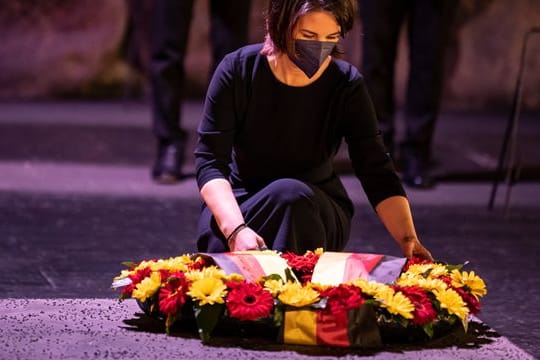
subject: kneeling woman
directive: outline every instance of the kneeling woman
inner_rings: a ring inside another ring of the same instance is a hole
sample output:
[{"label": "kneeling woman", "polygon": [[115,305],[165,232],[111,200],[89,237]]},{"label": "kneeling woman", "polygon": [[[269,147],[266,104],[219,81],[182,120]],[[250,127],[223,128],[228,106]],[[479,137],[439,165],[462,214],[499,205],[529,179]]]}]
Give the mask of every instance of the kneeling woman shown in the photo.
[{"label": "kneeling woman", "polygon": [[361,76],[353,66],[337,58],[340,53],[337,43],[352,27],[356,13],[355,0],[270,0],[266,20],[267,32],[264,44],[247,46],[227,55],[216,70],[208,89],[202,121],[198,129],[199,139],[195,152],[198,187],[205,204],[199,220],[198,251],[218,252],[268,248],[300,252],[320,247],[330,251],[341,251],[348,242],[353,205],[333,168],[332,161],[343,139],[347,142],[349,156],[355,172],[371,204],[405,255],[431,259],[431,254],[420,244],[415,231],[409,205],[402,186],[382,142],[371,102]]}]

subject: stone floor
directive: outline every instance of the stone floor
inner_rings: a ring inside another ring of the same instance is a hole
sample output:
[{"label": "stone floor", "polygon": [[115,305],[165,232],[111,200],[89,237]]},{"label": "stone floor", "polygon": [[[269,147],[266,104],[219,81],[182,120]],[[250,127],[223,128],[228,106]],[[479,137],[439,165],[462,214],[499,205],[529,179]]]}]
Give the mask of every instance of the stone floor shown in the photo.
[{"label": "stone floor", "polygon": [[[194,251],[195,222],[200,205],[194,178],[189,178],[175,186],[157,186],[150,181],[149,172],[154,146],[150,131],[148,107],[142,103],[0,103],[0,299],[0,358],[136,358],[146,354],[144,346],[162,344],[180,357],[190,354],[208,358],[231,356],[246,358],[295,357],[372,357],[435,358],[434,348],[408,347],[404,344],[372,353],[334,352],[323,349],[294,349],[265,344],[260,347],[225,338],[208,348],[191,338],[179,336],[170,339],[153,329],[149,319],[138,321],[136,326],[122,323],[135,317],[138,310],[128,303],[119,304],[113,299],[118,295],[109,288],[111,279],[122,269],[121,261],[163,257]],[[455,344],[437,344],[438,355],[449,358],[521,358],[540,357],[540,313],[536,301],[540,297],[537,254],[540,247],[540,201],[539,152],[540,120],[532,114],[522,119],[520,133],[523,179],[512,188],[508,211],[502,211],[506,186],[500,186],[495,212],[486,209],[494,169],[506,119],[504,115],[443,113],[434,143],[436,157],[435,172],[441,181],[436,188],[428,191],[408,190],[417,227],[423,241],[438,259],[453,263],[470,262],[467,269],[474,270],[486,280],[488,291],[476,329],[483,335],[457,339]],[[357,208],[348,251],[400,254],[369,207],[358,183],[350,174],[343,172],[342,178]],[[200,102],[190,102],[184,107],[185,125],[193,136],[201,106]],[[464,346],[463,339],[479,343],[471,347]],[[193,162],[187,162],[186,171],[193,171]]]},{"label": "stone floor", "polygon": [[405,359],[409,360],[424,359],[532,359],[534,358],[478,320],[471,321],[468,334],[458,330],[428,343],[391,343],[381,348],[367,349],[348,349],[324,347],[281,345],[263,334],[243,333],[233,337],[218,333],[206,344],[202,344],[194,330],[187,328],[177,328],[168,335],[164,333],[163,322],[144,317],[133,300],[121,304],[109,299],[49,299],[45,300],[27,299],[0,299],[3,312],[0,316],[0,356],[11,359],[226,359],[329,359],[344,358]]}]

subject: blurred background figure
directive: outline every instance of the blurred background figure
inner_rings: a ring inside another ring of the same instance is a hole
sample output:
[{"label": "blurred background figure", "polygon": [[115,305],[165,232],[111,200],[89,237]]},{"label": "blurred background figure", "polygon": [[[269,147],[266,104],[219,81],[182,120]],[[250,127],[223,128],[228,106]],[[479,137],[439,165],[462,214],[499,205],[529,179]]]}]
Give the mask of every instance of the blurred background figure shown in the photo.
[{"label": "blurred background figure", "polygon": [[[185,158],[187,133],[182,129],[181,120],[181,105],[184,80],[184,62],[189,34],[194,0],[155,0],[154,5],[152,26],[150,72],[152,87],[152,102],[153,130],[157,143],[157,152],[155,162],[152,169],[152,177],[158,183],[174,183],[183,177],[182,166]],[[210,38],[212,50],[212,72],[225,55],[247,43],[250,5],[250,0],[211,0],[209,13],[210,19]]]},{"label": "blurred background figure", "polygon": [[[362,71],[373,101],[386,146],[393,158],[399,157],[404,183],[409,186],[419,188],[430,188],[434,182],[428,171],[431,159],[431,147],[435,124],[437,119],[443,85],[443,63],[450,27],[457,5],[457,0],[434,1],[430,0],[359,0],[362,23],[363,38]],[[400,31],[406,20],[408,20],[407,36],[409,52],[409,68],[404,110],[405,124],[405,135],[398,149],[395,145],[395,130],[394,71]]]}]

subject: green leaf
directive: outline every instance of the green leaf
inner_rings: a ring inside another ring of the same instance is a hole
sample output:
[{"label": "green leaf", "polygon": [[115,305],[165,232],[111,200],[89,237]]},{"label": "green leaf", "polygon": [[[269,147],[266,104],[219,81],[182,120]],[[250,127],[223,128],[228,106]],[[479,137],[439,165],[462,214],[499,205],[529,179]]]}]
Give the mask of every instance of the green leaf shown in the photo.
[{"label": "green leaf", "polygon": [[284,312],[282,307],[281,306],[277,306],[274,308],[273,321],[276,327],[280,327],[283,323],[284,319]]},{"label": "green leaf", "polygon": [[406,328],[409,324],[409,320],[400,316],[397,316],[395,317],[398,323],[402,326]]},{"label": "green leaf", "polygon": [[297,282],[297,280],[295,276],[292,272],[290,268],[287,268],[285,269],[286,281]]},{"label": "green leaf", "polygon": [[199,336],[203,342],[209,342],[211,333],[212,332],[220,318],[223,313],[225,307],[224,304],[208,304],[201,306],[194,306],[194,313],[198,328]]},{"label": "green leaf", "polygon": [[430,339],[434,336],[434,332],[433,325],[432,323],[428,323],[422,326],[423,330]]},{"label": "green leaf", "polygon": [[137,263],[131,261],[127,261],[120,263],[130,269],[135,267],[136,265],[137,267]]},{"label": "green leaf", "polygon": [[380,306],[380,302],[374,299],[366,299],[364,303],[372,306],[376,308]]},{"label": "green leaf", "polygon": [[468,331],[468,320],[466,316],[465,318],[461,319],[461,323],[463,327],[465,333],[469,332]]},{"label": "green leaf", "polygon": [[264,280],[262,281],[273,280],[277,281],[281,280],[283,281],[282,277],[278,274],[274,273],[269,275],[268,275],[262,278]]},{"label": "green leaf", "polygon": [[469,262],[465,262],[464,264],[451,265],[447,264],[446,267],[449,272],[453,271],[454,270],[460,270]]},{"label": "green leaf", "polygon": [[165,323],[166,331],[167,335],[170,335],[170,329],[174,323],[180,316],[178,315],[168,315]]}]

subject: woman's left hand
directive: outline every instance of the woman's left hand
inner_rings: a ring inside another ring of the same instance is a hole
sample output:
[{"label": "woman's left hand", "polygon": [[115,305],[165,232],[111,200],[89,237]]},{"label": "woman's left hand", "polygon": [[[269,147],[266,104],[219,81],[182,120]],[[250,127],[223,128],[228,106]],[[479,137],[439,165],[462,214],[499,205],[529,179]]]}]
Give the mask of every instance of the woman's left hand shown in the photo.
[{"label": "woman's left hand", "polygon": [[420,242],[417,237],[406,237],[400,242],[400,246],[404,255],[409,259],[413,257],[417,257],[424,260],[434,261],[434,260],[431,254]]}]

